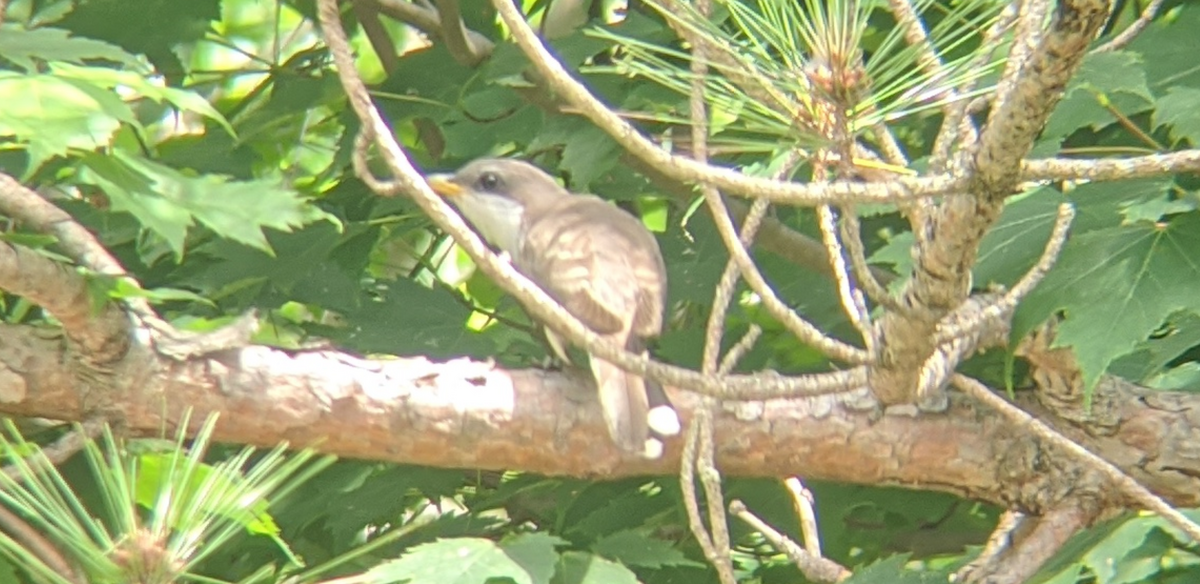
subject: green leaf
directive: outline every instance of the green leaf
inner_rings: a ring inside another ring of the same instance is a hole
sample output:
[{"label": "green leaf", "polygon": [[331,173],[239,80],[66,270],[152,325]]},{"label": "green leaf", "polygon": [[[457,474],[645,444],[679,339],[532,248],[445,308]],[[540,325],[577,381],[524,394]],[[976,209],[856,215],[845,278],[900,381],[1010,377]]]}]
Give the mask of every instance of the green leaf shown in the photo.
[{"label": "green leaf", "polygon": [[1174,186],[1170,177],[1159,176],[1122,181],[1091,183],[1079,186],[1068,194],[1076,209],[1076,217],[1072,225],[1072,235],[1081,235],[1094,230],[1134,223],[1140,220],[1158,221],[1162,213],[1172,208],[1170,189]]},{"label": "green leaf", "polygon": [[151,79],[132,71],[122,71],[99,67],[85,67],[62,63],[51,65],[51,70],[61,78],[84,82],[113,91],[132,92],[160,103],[167,102],[182,111],[196,113],[215,121],[231,134],[235,133],[228,121],[202,96],[194,92],[165,86],[155,83]]},{"label": "green leaf", "polygon": [[534,584],[548,584],[553,576],[559,556],[555,549],[567,544],[566,540],[544,533],[525,533],[504,540],[500,544],[505,553],[515,562],[522,566],[529,574]]},{"label": "green leaf", "polygon": [[571,551],[562,554],[555,576],[552,580],[553,584],[635,584],[639,582],[635,574],[627,568],[619,564],[592,554]]},{"label": "green leaf", "polygon": [[48,247],[58,243],[58,239],[52,235],[36,233],[14,232],[0,233],[0,240],[12,243],[41,251]]},{"label": "green leaf", "polygon": [[591,550],[598,555],[617,561],[628,566],[657,569],[667,566],[704,567],[704,564],[686,558],[684,554],[670,543],[663,540],[652,538],[632,529],[614,533],[600,538],[591,546]]},{"label": "green leaf", "polygon": [[350,328],[342,341],[361,352],[412,355],[428,355],[435,358],[469,355],[488,355],[495,349],[487,336],[471,330],[465,325],[472,309],[453,299],[452,292],[439,288],[433,290],[406,278],[388,282],[378,301],[365,303],[343,313]]},{"label": "green leaf", "polygon": [[414,547],[401,558],[380,564],[363,574],[367,582],[378,584],[407,581],[413,584],[481,584],[491,578],[509,578],[516,584],[536,584],[537,580],[519,563],[512,558],[496,543],[486,539],[472,538],[441,539],[435,542]]},{"label": "green leaf", "polygon": [[0,137],[11,137],[27,145],[29,156],[28,171],[34,171],[51,158],[67,154],[71,150],[91,151],[109,145],[122,120],[133,119],[132,111],[115,96],[83,87],[54,75],[26,75],[0,71],[0,103],[6,104],[0,110]]},{"label": "green leaf", "polygon": [[600,129],[589,125],[582,130],[573,134],[565,143],[560,166],[570,174],[572,189],[584,192],[589,191],[592,182],[604,174],[617,163],[620,151],[615,141]]},{"label": "green leaf", "polygon": [[875,250],[868,259],[870,264],[892,265],[892,272],[900,274],[908,274],[912,267],[912,249],[915,239],[912,233],[908,231],[889,236],[886,243]]},{"label": "green leaf", "polygon": [[264,227],[287,231],[318,218],[333,219],[308,204],[293,190],[283,187],[277,180],[231,181],[212,175],[190,176],[174,169],[144,158],[117,151],[107,156],[92,155],[85,158],[79,181],[98,186],[106,192],[114,210],[130,212],[147,228],[166,240],[177,257],[182,257],[187,230],[198,221],[211,229],[218,235],[269,253],[271,249],[263,232]]},{"label": "green leaf", "polygon": [[1131,351],[1159,327],[1167,317],[1178,311],[1200,312],[1200,295],[1196,294],[1195,283],[1200,280],[1200,212],[1175,217],[1165,226],[1144,224],[1101,229],[1070,239],[1057,266],[1020,307],[1014,322],[1014,338],[1022,337],[1051,314],[1064,310],[1066,316],[1058,329],[1056,345],[1073,347],[1088,388],[1092,387],[1113,360]]},{"label": "green leaf", "polygon": [[1175,545],[1175,538],[1165,531],[1166,523],[1158,517],[1128,515],[1087,529],[1073,536],[1053,559],[1029,582],[1039,584],[1062,583],[1073,584],[1081,569],[1086,568],[1094,574],[1098,582],[1129,584],[1136,582],[1157,581],[1152,577],[1163,570],[1162,559]]},{"label": "green leaf", "polygon": [[1147,380],[1144,384],[1149,387],[1166,391],[1188,391],[1195,392],[1196,388],[1200,388],[1200,363],[1188,362],[1166,371],[1159,375]]},{"label": "green leaf", "polygon": [[[1056,217],[1058,206],[1066,200],[1056,190],[1042,187],[1008,201],[1000,218],[981,243],[977,261],[973,269],[974,286],[979,289],[995,283],[1011,286],[1029,269],[1034,265],[1044,249]],[[911,251],[906,247],[903,256],[896,259],[911,261]],[[898,252],[891,252],[894,259]],[[911,233],[907,239],[911,245]]]},{"label": "green leaf", "polygon": [[173,0],[92,0],[78,4],[57,24],[81,36],[104,39],[130,51],[146,55],[158,71],[166,74],[170,81],[178,80],[186,69],[175,51],[182,45],[191,46],[212,29],[212,21],[221,18],[221,2],[217,0],[190,0],[184,3]]},{"label": "green leaf", "polygon": [[195,249],[195,253],[214,260],[203,269],[176,282],[201,290],[206,296],[220,298],[235,291],[259,287],[251,283],[269,284],[269,290],[284,293],[289,298],[335,308],[351,307],[361,298],[362,288],[359,277],[348,270],[341,270],[332,259],[342,236],[335,227],[328,223],[317,223],[293,232],[270,232],[268,240],[275,254],[248,248],[230,240],[216,240],[204,243]]},{"label": "green leaf", "polygon": [[1173,140],[1189,140],[1193,146],[1200,144],[1200,88],[1186,87],[1170,87],[1166,96],[1158,99],[1153,117],[1155,127],[1168,126]]},{"label": "green leaf", "polygon": [[[1147,340],[1140,343],[1139,349],[1122,357],[1115,362],[1110,369],[1112,373],[1134,381],[1145,381],[1148,377],[1162,373],[1164,367],[1192,348],[1200,345],[1200,315],[1190,312],[1180,312],[1170,316],[1164,325]],[[1177,370],[1174,375],[1184,374],[1186,370]]]},{"label": "green leaf", "polygon": [[670,297],[672,302],[680,300],[703,303],[711,303],[713,287],[719,278],[728,255],[708,214],[704,212],[695,214],[686,226],[669,225],[666,235],[660,237],[659,242],[667,267]]},{"label": "green leaf", "polygon": [[164,288],[144,289],[135,281],[129,278],[115,278],[112,286],[108,291],[109,297],[115,299],[144,298],[155,304],[165,302],[178,301],[194,302],[216,307],[212,301],[191,291],[174,288]]},{"label": "green leaf", "polygon": [[579,492],[570,509],[570,514],[560,520],[567,526],[565,533],[573,539],[582,538],[590,539],[603,537],[613,533],[654,525],[660,516],[672,513],[678,501],[678,495],[668,496],[671,492],[664,487],[660,493],[658,489],[640,489],[635,487],[645,484],[646,480],[633,479],[619,483],[606,483],[594,484]]},{"label": "green leaf", "polygon": [[842,584],[943,584],[948,581],[949,574],[942,570],[919,570],[905,568],[909,557],[908,553],[891,556],[856,570],[851,578],[844,580]]},{"label": "green leaf", "polygon": [[1158,18],[1128,45],[1127,50],[1141,54],[1142,60],[1142,69],[1151,89],[1158,93],[1164,92],[1170,87],[1179,86],[1200,87],[1200,68],[1196,67],[1195,33],[1200,27],[1200,6],[1195,3],[1183,3],[1167,18]]},{"label": "green leaf", "polygon": [[72,37],[69,30],[48,27],[29,30],[12,23],[0,24],[0,55],[28,72],[36,71],[38,62],[57,61],[81,64],[87,60],[100,59],[122,64],[131,68],[145,70],[145,65],[138,61],[137,57],[112,44],[98,40]]}]

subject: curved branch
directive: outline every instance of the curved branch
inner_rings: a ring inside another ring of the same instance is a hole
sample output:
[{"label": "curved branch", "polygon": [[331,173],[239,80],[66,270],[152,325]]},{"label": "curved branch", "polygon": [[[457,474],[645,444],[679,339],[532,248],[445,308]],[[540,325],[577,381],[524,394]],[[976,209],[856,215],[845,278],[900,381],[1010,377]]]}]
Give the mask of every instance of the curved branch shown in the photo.
[{"label": "curved branch", "polygon": [[460,17],[456,23],[463,45],[454,45],[459,39],[452,41],[449,37],[454,34],[455,26],[450,26],[450,36],[444,32],[442,15],[438,11],[427,4],[420,6],[416,3],[403,0],[357,0],[362,2],[374,3],[382,13],[408,24],[435,38],[443,39],[447,44],[447,48],[453,58],[462,65],[473,66],[489,56],[494,49],[494,43],[484,35],[464,27]]},{"label": "curved branch", "polygon": [[78,344],[85,355],[94,363],[111,363],[123,357],[130,346],[129,323],[123,312],[110,302],[96,310],[92,303],[92,298],[86,278],[71,267],[51,259],[47,256],[22,246],[0,241],[0,289],[25,298],[40,306],[62,323],[66,335]]},{"label": "curved branch", "polygon": [[[1090,451],[1084,446],[1068,438],[1014,405],[1009,403],[981,383],[964,375],[955,374],[951,382],[960,390],[992,407],[1014,423],[1040,439],[1070,454],[1091,468],[1098,470],[1132,503],[1159,514],[1165,520],[1182,531],[1195,541],[1200,542],[1200,524],[1195,523],[1114,464]],[[1070,534],[1078,530],[1072,529]]]},{"label": "curved branch", "polygon": [[1082,501],[1070,501],[1040,517],[1024,517],[1011,521],[1011,530],[997,535],[1002,540],[996,542],[996,547],[956,573],[960,582],[985,582],[989,584],[1018,584],[1028,581],[1046,561],[1059,552],[1071,537],[1096,520],[1099,510]]},{"label": "curved branch", "polygon": [[509,0],[492,0],[493,5],[509,28],[514,39],[552,90],[561,96],[630,153],[674,179],[683,182],[695,184],[707,183],[727,193],[752,198],[763,198],[775,203],[810,206],[827,203],[872,202],[897,202],[961,191],[966,184],[964,180],[947,175],[931,177],[900,177],[893,181],[878,183],[843,181],[815,184],[784,182],[749,176],[733,170],[711,166],[665,152],[597,100],[554,59],[518,10]]},{"label": "curved branch", "polygon": [[375,2],[358,0],[352,3],[355,14],[371,46],[379,60],[385,73],[391,75],[399,68],[399,58],[396,45],[391,36],[380,20],[378,6]]},{"label": "curved branch", "polygon": [[468,38],[468,32],[462,19],[460,8],[457,0],[435,0],[438,9],[441,37],[452,57],[461,64],[471,67],[475,66],[488,56],[489,52],[477,49]]}]

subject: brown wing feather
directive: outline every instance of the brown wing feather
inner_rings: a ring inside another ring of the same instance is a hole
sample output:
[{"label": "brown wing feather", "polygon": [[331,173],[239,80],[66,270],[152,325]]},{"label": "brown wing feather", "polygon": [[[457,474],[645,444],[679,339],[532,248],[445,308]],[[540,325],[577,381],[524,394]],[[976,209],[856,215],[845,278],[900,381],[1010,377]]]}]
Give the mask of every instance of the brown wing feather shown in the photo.
[{"label": "brown wing feather", "polygon": [[[630,331],[640,337],[657,335],[661,331],[665,273],[656,241],[634,217],[592,196],[571,196],[536,216],[527,217],[522,242],[514,259],[517,268],[539,281],[547,291],[570,312],[598,333],[607,334]],[[554,253],[531,253],[531,251],[553,249]]]}]

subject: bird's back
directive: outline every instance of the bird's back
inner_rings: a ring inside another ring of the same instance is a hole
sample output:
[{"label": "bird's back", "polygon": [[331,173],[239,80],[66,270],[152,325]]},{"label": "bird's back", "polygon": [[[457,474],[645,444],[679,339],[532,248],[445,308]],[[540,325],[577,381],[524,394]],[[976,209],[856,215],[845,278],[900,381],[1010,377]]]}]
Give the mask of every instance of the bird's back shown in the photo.
[{"label": "bird's back", "polygon": [[[665,268],[656,240],[638,219],[601,199],[588,195],[571,195],[557,200],[547,208],[527,210],[520,240],[522,244],[514,258],[515,266],[543,284],[547,291],[570,312],[598,333],[613,335],[627,330],[638,339],[655,336],[661,332],[666,280]],[[553,254],[526,254],[529,249],[556,250]]]}]

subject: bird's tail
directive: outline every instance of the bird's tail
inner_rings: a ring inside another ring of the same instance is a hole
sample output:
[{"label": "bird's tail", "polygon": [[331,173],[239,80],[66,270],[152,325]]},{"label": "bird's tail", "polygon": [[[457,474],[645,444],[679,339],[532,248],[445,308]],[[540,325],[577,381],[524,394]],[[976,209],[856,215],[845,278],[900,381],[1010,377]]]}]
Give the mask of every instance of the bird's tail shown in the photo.
[{"label": "bird's tail", "polygon": [[681,432],[681,423],[678,413],[659,382],[649,379],[643,379],[649,407],[648,416],[648,425],[651,432],[661,437],[669,437],[677,435]]},{"label": "bird's tail", "polygon": [[621,450],[648,458],[656,458],[662,454],[662,442],[651,436],[648,424],[649,408],[644,380],[640,377],[629,373],[606,361],[596,358],[591,358],[591,367],[598,389],[598,395],[610,436]]},{"label": "bird's tail", "polygon": [[663,454],[663,438],[678,434],[680,430],[679,417],[659,384],[623,370],[609,362],[596,358],[591,358],[591,368],[597,384],[599,398],[610,435],[616,444],[624,451],[646,458],[659,458]]}]

